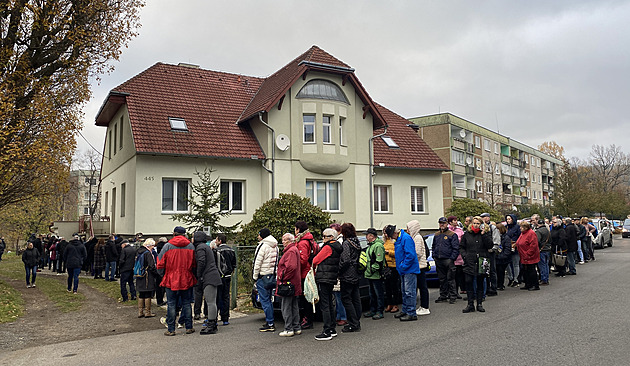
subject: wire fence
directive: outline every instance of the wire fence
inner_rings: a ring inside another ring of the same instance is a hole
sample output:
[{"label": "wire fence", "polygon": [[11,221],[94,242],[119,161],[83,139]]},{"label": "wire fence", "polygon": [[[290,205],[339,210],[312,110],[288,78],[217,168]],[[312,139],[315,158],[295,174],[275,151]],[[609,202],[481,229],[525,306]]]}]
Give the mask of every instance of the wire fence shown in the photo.
[{"label": "wire fence", "polygon": [[[255,282],[252,276],[253,272],[253,266],[254,258],[257,246],[247,245],[234,245],[233,248],[235,252],[237,260],[237,266],[235,272],[232,277],[232,294],[231,299],[232,307],[235,307],[237,302],[237,297],[244,297],[249,298],[250,295]],[[279,244],[280,252],[280,256],[282,253],[282,246]]]}]

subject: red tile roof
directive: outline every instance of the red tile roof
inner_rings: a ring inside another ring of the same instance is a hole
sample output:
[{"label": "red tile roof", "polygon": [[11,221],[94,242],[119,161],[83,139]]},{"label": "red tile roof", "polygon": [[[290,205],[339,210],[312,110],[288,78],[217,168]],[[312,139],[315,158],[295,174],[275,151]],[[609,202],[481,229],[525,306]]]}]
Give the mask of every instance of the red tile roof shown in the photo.
[{"label": "red tile roof", "polygon": [[[389,125],[387,135],[392,137],[401,149],[389,149],[380,138],[374,140],[374,152],[375,164],[384,163],[386,167],[444,170],[448,169],[441,160],[411,128],[406,126],[410,121],[373,102],[349,66],[318,47],[314,46],[268,78],[260,78],[173,65],[158,63],[112,90],[97,116],[95,124],[106,127],[121,105],[127,103],[135,147],[139,153],[199,156],[244,159],[258,158],[263,159],[265,155],[248,123],[236,123],[246,121],[260,112],[269,111],[305,71],[314,70],[343,74],[345,79],[352,83],[374,121],[375,135],[383,131],[377,128]],[[172,131],[168,117],[184,118],[189,132]]]},{"label": "red tile roof", "polygon": [[[236,126],[235,121],[256,93],[264,79],[220,72],[158,63],[114,89],[115,92],[129,93],[125,98],[128,107],[135,147],[139,153],[173,154],[212,157],[237,158],[251,159],[253,155],[263,159],[264,154],[255,136],[247,124]],[[168,117],[184,118],[189,132],[172,131]],[[97,118],[97,125],[107,125],[108,121],[102,121]]]},{"label": "red tile roof", "polygon": [[[374,164],[377,168],[381,162],[385,167],[394,168],[424,169],[435,170],[448,170],[450,169],[426,143],[418,134],[415,130],[407,126],[411,122],[388,109],[382,106],[377,104],[377,107],[387,122],[388,126],[386,135],[392,138],[399,148],[389,148],[381,138],[374,139]],[[374,136],[383,133],[382,129],[374,130]]]}]

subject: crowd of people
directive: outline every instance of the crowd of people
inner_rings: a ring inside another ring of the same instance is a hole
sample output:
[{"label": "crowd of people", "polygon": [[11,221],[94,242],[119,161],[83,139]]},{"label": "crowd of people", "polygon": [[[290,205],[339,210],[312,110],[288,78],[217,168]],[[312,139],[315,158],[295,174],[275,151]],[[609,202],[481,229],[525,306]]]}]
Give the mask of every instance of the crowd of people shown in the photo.
[{"label": "crowd of people", "polygon": [[[313,328],[312,295],[306,296],[312,274],[317,285],[319,302],[323,323],[322,331],[314,337],[318,340],[330,340],[337,336],[336,326],[341,326],[344,333],[360,332],[362,318],[383,319],[385,313],[392,313],[401,321],[416,321],[419,315],[430,315],[426,273],[431,269],[426,257],[432,255],[440,284],[438,297],[434,303],[446,302],[453,305],[466,294],[466,305],[462,313],[486,312],[483,303],[487,296],[496,296],[507,287],[518,287],[522,290],[537,291],[550,283],[549,274],[555,270],[558,278],[577,274],[576,265],[595,261],[593,245],[596,240],[609,240],[612,236],[604,221],[598,236],[598,229],[586,218],[571,219],[557,216],[545,220],[536,215],[519,221],[515,215],[506,215],[502,222],[493,222],[489,213],[483,213],[478,216],[467,216],[462,224],[455,215],[438,219],[439,230],[433,234],[431,250],[426,244],[418,220],[411,220],[403,230],[389,224],[382,229],[382,240],[374,227],[364,232],[368,248],[362,248],[354,226],[350,223],[334,224],[323,231],[321,243],[317,244],[305,221],[297,221],[293,233],[285,233],[282,237],[284,251],[281,257],[278,242],[267,228],[260,229],[254,263],[253,275],[260,303],[265,313],[265,323],[259,328],[260,332],[272,332],[276,330],[274,321],[272,295],[281,297],[281,309],[285,327],[278,335],[288,337],[301,334],[303,330]],[[364,278],[369,288],[369,311],[362,311],[359,287]]]},{"label": "crowd of people", "polygon": [[[314,304],[318,300],[323,322],[322,331],[314,337],[318,340],[330,340],[337,336],[337,325],[343,333],[361,332],[361,318],[384,319],[384,313],[391,313],[401,321],[415,321],[421,316],[430,314],[426,274],[431,269],[427,258],[432,255],[439,282],[439,295],[435,302],[454,304],[465,295],[467,304],[462,313],[485,312],[483,303],[487,296],[496,296],[507,287],[518,287],[522,290],[535,291],[550,284],[550,274],[554,269],[558,277],[577,274],[577,265],[595,261],[593,242],[613,240],[606,222],[601,222],[601,232],[585,218],[561,218],[542,219],[537,215],[519,221],[515,215],[506,215],[502,222],[493,222],[487,212],[465,218],[463,223],[454,216],[438,218],[439,230],[433,234],[431,249],[425,243],[419,222],[413,219],[402,229],[390,224],[382,228],[382,239],[374,227],[364,231],[367,247],[363,249],[353,223],[333,224],[322,231],[322,239],[318,244],[305,221],[296,221],[293,233],[282,234],[282,256],[278,241],[266,227],[259,231],[252,273],[258,298],[265,315],[265,322],[258,330],[262,332],[275,332],[273,297],[280,297],[284,328],[278,335],[288,337],[301,334],[303,330],[313,328]],[[167,328],[165,335],[176,336],[176,328],[185,328],[185,334],[194,334],[193,321],[205,318],[200,334],[215,334],[219,321],[229,326],[231,277],[237,266],[235,251],[226,244],[226,235],[219,234],[213,239],[199,230],[188,240],[184,227],[176,226],[172,238],[144,239],[140,232],[131,240],[112,234],[107,240],[92,237],[85,244],[76,233],[70,241],[52,236],[31,236],[22,255],[28,288],[35,287],[37,272],[46,267],[57,274],[68,273],[68,291],[77,294],[80,271],[96,278],[114,282],[119,277],[122,301],[138,301],[138,318],[150,318],[155,316],[151,309],[153,296],[159,306],[167,304],[167,315],[160,320]],[[369,288],[369,310],[363,312],[359,288],[365,282]]]}]

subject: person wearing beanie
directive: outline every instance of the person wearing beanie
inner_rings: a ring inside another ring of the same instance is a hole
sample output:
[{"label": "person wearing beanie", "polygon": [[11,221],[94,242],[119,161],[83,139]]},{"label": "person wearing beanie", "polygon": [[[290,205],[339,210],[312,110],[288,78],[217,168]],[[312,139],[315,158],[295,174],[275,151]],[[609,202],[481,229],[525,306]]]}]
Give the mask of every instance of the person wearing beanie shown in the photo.
[{"label": "person wearing beanie", "polygon": [[197,267],[197,276],[198,282],[194,289],[195,294],[194,311],[195,319],[199,319],[202,305],[202,298],[205,298],[205,312],[206,317],[204,326],[199,334],[215,334],[217,331],[217,307],[216,300],[218,288],[222,283],[220,274],[216,263],[214,250],[209,247],[206,243],[209,239],[206,233],[202,231],[196,231],[193,236],[193,244],[195,248],[195,255]]},{"label": "person wearing beanie", "polygon": [[273,308],[271,297],[276,284],[276,269],[278,261],[278,242],[271,234],[269,228],[263,228],[259,233],[258,238],[259,242],[254,257],[254,266],[252,275],[257,287],[260,302],[265,314],[265,322],[259,331],[264,332],[274,332],[275,328]]},{"label": "person wearing beanie", "polygon": [[120,266],[120,286],[122,299],[123,303],[129,300],[127,289],[127,284],[129,287],[129,291],[132,301],[136,300],[136,291],[134,283],[134,270],[136,253],[136,249],[131,245],[127,239],[124,239],[121,243],[122,250],[120,256],[119,262]]},{"label": "person wearing beanie", "polygon": [[162,281],[160,285],[166,288],[167,306],[167,314],[166,321],[168,330],[164,333],[167,336],[175,336],[176,307],[179,299],[181,302],[181,313],[180,318],[184,322],[186,330],[186,334],[194,333],[193,324],[191,303],[193,302],[193,287],[197,282],[193,272],[196,268],[196,264],[193,245],[185,236],[185,229],[178,225],[174,230],[174,235],[172,239],[164,245],[158,256],[157,269],[162,277]]}]

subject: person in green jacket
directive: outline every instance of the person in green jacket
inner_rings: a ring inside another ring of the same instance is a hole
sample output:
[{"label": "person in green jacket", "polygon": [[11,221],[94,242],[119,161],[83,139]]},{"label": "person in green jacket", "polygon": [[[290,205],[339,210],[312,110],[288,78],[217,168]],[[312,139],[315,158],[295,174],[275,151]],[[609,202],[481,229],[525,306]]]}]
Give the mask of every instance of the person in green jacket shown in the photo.
[{"label": "person in green jacket", "polygon": [[370,227],[365,233],[368,244],[366,251],[368,264],[364,273],[364,277],[368,280],[369,284],[370,306],[370,310],[362,315],[365,317],[370,317],[374,320],[382,319],[384,310],[384,286],[381,272],[384,265],[385,253],[383,242],[378,236],[376,229]]}]

